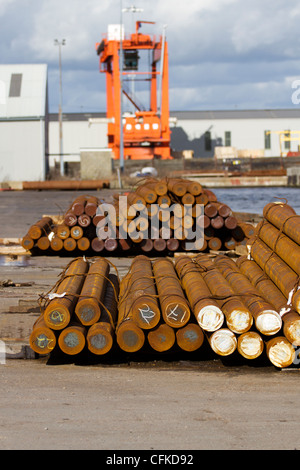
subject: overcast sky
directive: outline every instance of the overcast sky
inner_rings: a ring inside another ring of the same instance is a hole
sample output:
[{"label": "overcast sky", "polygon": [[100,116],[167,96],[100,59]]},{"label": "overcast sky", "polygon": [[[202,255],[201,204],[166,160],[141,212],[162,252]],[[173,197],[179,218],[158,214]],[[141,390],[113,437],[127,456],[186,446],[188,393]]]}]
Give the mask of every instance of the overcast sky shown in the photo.
[{"label": "overcast sky", "polygon": [[[123,9],[132,5],[144,9],[142,13],[123,13],[125,32],[132,33],[132,26],[136,20],[155,21],[155,26],[144,25],[140,31],[150,34],[160,35],[165,24],[169,51],[169,73],[170,111],[187,110],[290,108],[298,105],[292,103],[293,82],[300,79],[300,0],[190,0],[186,1],[162,0],[122,0]],[[62,51],[63,75],[63,112],[106,112],[105,75],[99,73],[99,64],[95,49],[95,45],[107,31],[107,25],[120,23],[120,0],[0,0],[0,51],[1,63],[48,63],[49,104],[51,112],[57,112],[59,97],[58,47],[54,45],[54,39],[67,39]]]}]

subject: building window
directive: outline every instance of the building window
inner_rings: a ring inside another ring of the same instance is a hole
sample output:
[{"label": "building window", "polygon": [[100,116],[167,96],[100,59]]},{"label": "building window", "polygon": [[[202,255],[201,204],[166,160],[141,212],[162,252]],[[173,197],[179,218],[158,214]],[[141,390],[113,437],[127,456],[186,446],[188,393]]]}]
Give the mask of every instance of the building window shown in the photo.
[{"label": "building window", "polygon": [[225,145],[226,147],[230,147],[231,145],[231,131],[225,131]]},{"label": "building window", "polygon": [[265,131],[264,134],[265,148],[266,150],[271,149],[271,132],[269,131]]},{"label": "building window", "polygon": [[288,139],[290,139],[290,131],[288,130],[286,130],[284,134],[284,137],[289,140],[285,140],[284,141],[284,147],[286,150],[290,150],[291,146],[291,141]]},{"label": "building window", "polygon": [[212,146],[211,143],[211,133],[210,131],[206,131],[204,136],[205,142],[205,151],[211,151]]},{"label": "building window", "polygon": [[12,74],[11,77],[9,95],[9,97],[20,97],[21,93],[22,74]]}]

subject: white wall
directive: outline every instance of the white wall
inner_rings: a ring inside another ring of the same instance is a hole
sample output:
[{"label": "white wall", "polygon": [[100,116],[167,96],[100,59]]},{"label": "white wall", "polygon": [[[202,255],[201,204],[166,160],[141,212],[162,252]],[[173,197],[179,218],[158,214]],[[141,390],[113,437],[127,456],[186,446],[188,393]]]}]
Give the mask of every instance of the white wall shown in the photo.
[{"label": "white wall", "polygon": [[[225,131],[231,131],[231,146],[235,147],[240,150],[247,149],[264,149],[265,144],[264,137],[264,131],[283,131],[288,130],[293,131],[300,131],[300,119],[290,118],[277,118],[275,119],[219,119],[211,120],[207,119],[195,120],[178,120],[176,128],[173,128],[174,141],[177,143],[177,132],[180,128],[184,131],[183,140],[187,150],[193,148],[195,157],[200,156],[204,157],[209,156],[209,152],[205,151],[203,138],[206,131],[210,130],[212,140],[221,141],[221,145],[225,145]],[[275,134],[271,134],[271,150],[265,150],[265,156],[280,156],[279,135]],[[297,151],[300,141],[291,142],[291,151]],[[178,132],[178,139],[180,139],[181,133]]]},{"label": "white wall", "polygon": [[[252,149],[265,149],[264,132],[268,130],[275,131],[300,130],[300,118],[294,118],[255,118],[231,119],[225,119],[178,119],[176,127],[172,127],[171,145],[174,150],[194,150],[194,157],[212,157],[214,153],[214,145],[225,145],[225,131],[231,131],[231,145],[239,150]],[[107,124],[93,124],[89,126],[87,120],[75,121],[63,121],[63,153],[72,155],[65,155],[65,161],[80,161],[80,148],[98,149],[107,147]],[[59,154],[59,122],[50,120],[49,127],[49,154]],[[271,133],[271,150],[265,150],[265,156],[280,156],[279,136]],[[205,151],[204,140],[204,135],[207,130],[211,131],[212,145],[212,152]],[[299,142],[291,142],[291,151],[297,151]],[[54,160],[59,161],[59,156],[50,156],[50,165],[54,165]]]},{"label": "white wall", "polygon": [[44,121],[0,121],[0,182],[17,181],[36,181],[45,179],[44,137]]},{"label": "white wall", "polygon": [[[107,147],[107,124],[93,124],[89,126],[88,121],[63,121],[63,154],[72,154],[64,156],[64,161],[80,161],[80,149],[85,148],[98,149]],[[53,154],[59,154],[59,123],[56,121],[49,121],[49,142],[50,166],[54,166],[54,160],[59,161],[59,156],[53,156]]]}]

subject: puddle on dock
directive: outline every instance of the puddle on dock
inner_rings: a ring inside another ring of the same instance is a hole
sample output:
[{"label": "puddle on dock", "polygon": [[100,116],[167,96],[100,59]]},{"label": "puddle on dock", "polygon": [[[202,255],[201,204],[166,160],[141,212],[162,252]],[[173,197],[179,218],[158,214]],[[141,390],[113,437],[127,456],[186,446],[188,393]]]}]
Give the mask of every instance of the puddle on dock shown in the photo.
[{"label": "puddle on dock", "polygon": [[30,256],[24,255],[0,255],[0,266],[7,266],[20,267],[24,267],[29,266],[30,262]]}]

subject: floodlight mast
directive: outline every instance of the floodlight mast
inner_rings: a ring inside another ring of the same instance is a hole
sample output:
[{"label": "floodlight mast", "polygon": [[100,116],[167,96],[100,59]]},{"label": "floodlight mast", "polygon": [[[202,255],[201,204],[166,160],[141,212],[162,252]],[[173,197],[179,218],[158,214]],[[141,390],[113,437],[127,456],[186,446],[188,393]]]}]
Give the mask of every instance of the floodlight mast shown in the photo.
[{"label": "floodlight mast", "polygon": [[63,148],[63,141],[62,120],[62,68],[61,51],[61,47],[65,45],[67,40],[63,39],[60,41],[57,39],[54,40],[54,45],[57,45],[59,48],[59,92],[60,90],[59,97],[60,95],[59,104],[59,145],[60,167],[60,172],[61,176],[64,176],[64,169]]}]

